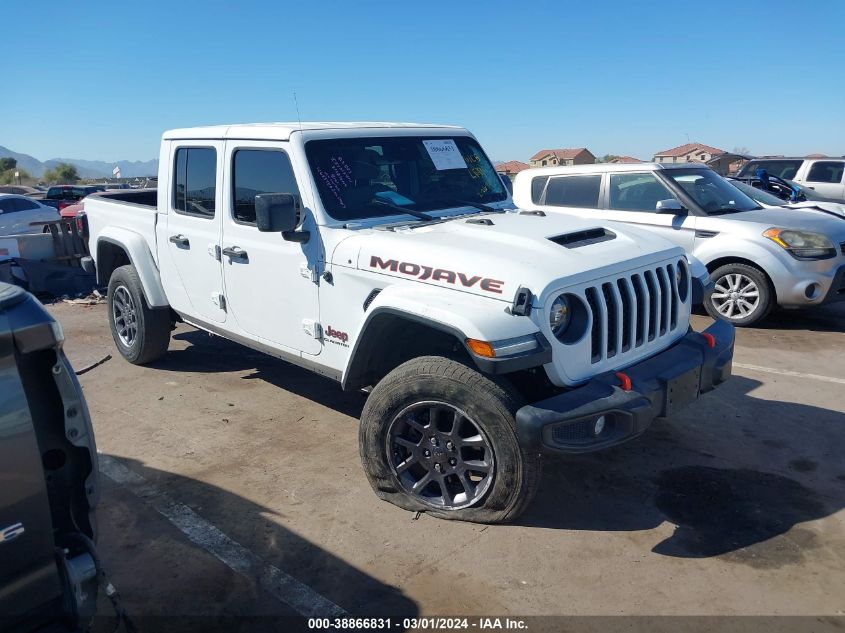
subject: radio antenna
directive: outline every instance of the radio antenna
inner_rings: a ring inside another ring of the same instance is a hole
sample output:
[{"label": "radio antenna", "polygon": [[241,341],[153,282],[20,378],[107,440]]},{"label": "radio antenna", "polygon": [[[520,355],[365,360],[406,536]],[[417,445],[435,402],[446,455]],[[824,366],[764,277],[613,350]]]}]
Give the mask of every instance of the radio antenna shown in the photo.
[{"label": "radio antenna", "polygon": [[[300,134],[302,135],[303,131],[297,95],[295,90],[293,90],[293,96],[295,103]],[[317,198],[314,184],[313,175],[310,179],[310,186],[312,198],[312,204],[316,204]],[[316,271],[316,265],[315,268]]]},{"label": "radio antenna", "polygon": [[300,111],[296,92],[294,89],[293,94],[297,115],[298,123],[300,131],[301,133],[302,131],[302,127]]}]

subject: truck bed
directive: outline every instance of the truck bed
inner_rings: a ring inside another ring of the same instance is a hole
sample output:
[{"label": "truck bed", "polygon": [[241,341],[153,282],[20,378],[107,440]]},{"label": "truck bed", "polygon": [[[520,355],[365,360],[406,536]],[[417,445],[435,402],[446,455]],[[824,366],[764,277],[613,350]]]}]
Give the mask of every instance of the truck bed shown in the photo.
[{"label": "truck bed", "polygon": [[[153,259],[157,262],[156,236],[157,200],[157,189],[144,189],[142,190],[125,190],[103,193],[87,197],[84,201],[84,211],[87,217],[90,238],[88,243],[96,244],[101,232],[105,229],[111,232],[125,230],[140,234],[147,244]],[[96,260],[97,254],[92,252]]]}]

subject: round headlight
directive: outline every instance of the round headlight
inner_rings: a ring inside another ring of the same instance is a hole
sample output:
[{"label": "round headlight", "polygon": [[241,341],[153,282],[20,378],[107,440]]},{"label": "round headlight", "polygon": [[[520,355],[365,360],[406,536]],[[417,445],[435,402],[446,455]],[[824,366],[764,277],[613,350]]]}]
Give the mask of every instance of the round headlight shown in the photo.
[{"label": "round headlight", "polygon": [[559,337],[563,335],[571,322],[571,310],[569,302],[565,295],[560,295],[555,300],[552,305],[549,316],[549,324],[554,336]]}]

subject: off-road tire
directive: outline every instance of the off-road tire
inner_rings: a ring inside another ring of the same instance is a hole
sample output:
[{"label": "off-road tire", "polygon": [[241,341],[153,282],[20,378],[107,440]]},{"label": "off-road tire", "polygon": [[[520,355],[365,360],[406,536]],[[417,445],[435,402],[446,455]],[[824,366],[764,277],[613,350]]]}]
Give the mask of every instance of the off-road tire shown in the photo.
[{"label": "off-road tire", "polygon": [[[524,450],[517,441],[515,414],[521,403],[518,395],[504,383],[498,382],[455,360],[437,356],[414,358],[397,367],[375,386],[363,408],[359,434],[359,449],[365,473],[377,496],[406,510],[424,512],[440,518],[485,523],[501,523],[511,521],[520,515],[530,503],[538,488],[541,472],[540,452]],[[456,509],[433,508],[405,491],[391,466],[387,445],[388,428],[393,420],[404,410],[415,403],[430,401],[444,402],[466,412],[487,438],[492,448],[495,462],[491,482],[485,493],[470,506]]]},{"label": "off-road tire", "polygon": [[[109,325],[115,345],[122,356],[130,363],[140,365],[152,362],[164,355],[168,348],[170,340],[171,322],[170,309],[152,308],[146,302],[141,282],[133,265],[124,265],[114,270],[109,280],[107,296]],[[120,337],[115,320],[115,293],[122,293],[121,288],[128,293],[134,305],[134,319],[137,326],[137,332],[133,341],[127,345]]]},{"label": "off-road tire", "polygon": [[729,318],[718,310],[715,302],[719,300],[715,295],[719,294],[718,290],[714,290],[713,294],[705,299],[704,304],[705,309],[712,318],[729,322],[736,326],[748,326],[756,324],[768,316],[776,304],[775,291],[768,277],[761,269],[747,264],[732,263],[721,266],[711,273],[710,277],[717,285],[728,275],[739,275],[754,282],[759,294],[759,300],[754,311],[746,316],[740,316]]}]

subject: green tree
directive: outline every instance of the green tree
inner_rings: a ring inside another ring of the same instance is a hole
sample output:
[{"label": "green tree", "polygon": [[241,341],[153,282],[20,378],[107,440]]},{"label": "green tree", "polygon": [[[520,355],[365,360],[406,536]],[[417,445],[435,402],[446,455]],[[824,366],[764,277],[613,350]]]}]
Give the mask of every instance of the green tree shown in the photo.
[{"label": "green tree", "polygon": [[77,168],[73,165],[68,163],[58,163],[54,168],[47,170],[44,174],[44,181],[63,184],[72,184],[78,182],[80,178]]},{"label": "green tree", "polygon": [[[7,185],[18,184],[28,180],[31,178],[30,174],[25,170],[21,168],[12,168],[4,171],[0,171],[0,184]],[[16,170],[19,174],[19,180],[14,178]]]},{"label": "green tree", "polygon": [[4,172],[10,170],[14,170],[17,165],[16,159],[9,157],[0,158],[0,172]]},{"label": "green tree", "polygon": [[613,155],[607,154],[597,159],[598,164],[599,163],[608,163],[617,158],[619,157],[617,155]]}]

